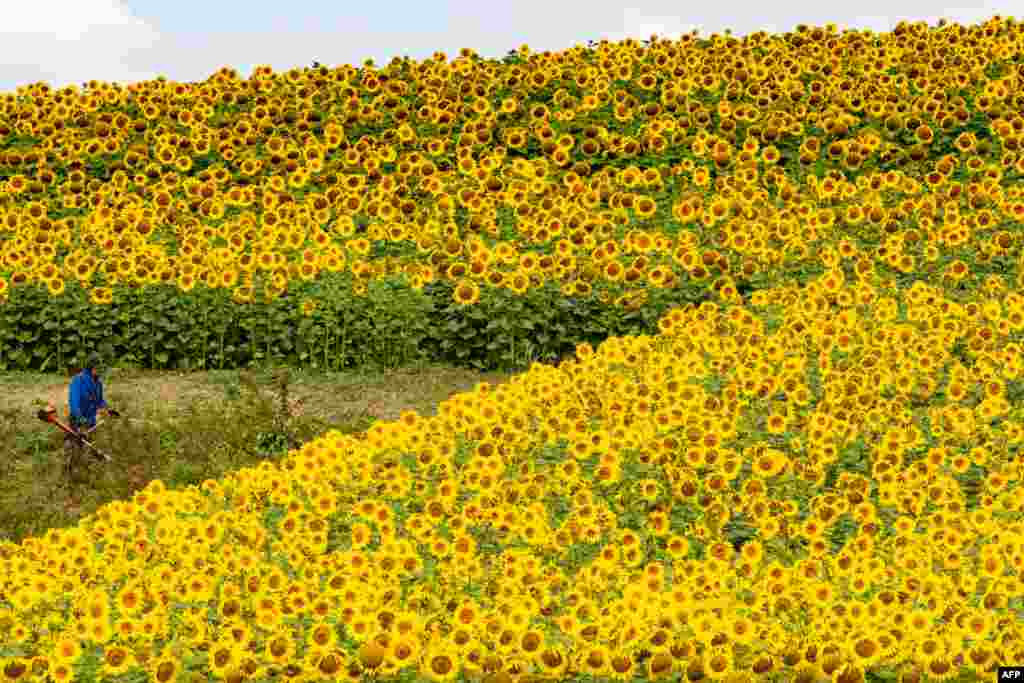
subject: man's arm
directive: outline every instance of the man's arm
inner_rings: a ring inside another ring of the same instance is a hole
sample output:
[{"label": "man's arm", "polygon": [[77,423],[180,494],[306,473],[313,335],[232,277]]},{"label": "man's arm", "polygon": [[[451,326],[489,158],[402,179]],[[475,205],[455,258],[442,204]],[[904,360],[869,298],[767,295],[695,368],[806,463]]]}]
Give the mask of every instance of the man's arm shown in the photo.
[{"label": "man's arm", "polygon": [[82,416],[83,390],[80,382],[77,377],[70,383],[69,394],[69,407],[72,419]]},{"label": "man's arm", "polygon": [[107,404],[104,399],[103,394],[103,386],[101,381],[97,380],[96,383],[96,387],[97,409],[104,409],[108,408]]}]

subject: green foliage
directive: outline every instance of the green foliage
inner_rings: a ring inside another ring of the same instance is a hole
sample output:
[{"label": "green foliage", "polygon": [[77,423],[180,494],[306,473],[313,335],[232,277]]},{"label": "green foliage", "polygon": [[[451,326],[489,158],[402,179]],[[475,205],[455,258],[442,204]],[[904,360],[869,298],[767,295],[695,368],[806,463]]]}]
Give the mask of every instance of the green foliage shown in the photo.
[{"label": "green foliage", "polygon": [[[51,297],[42,286],[19,286],[0,310],[0,371],[26,370],[63,372],[79,367],[89,351],[97,350],[117,366],[156,369],[236,369],[271,364],[334,371],[356,368],[396,368],[424,362],[488,371],[526,368],[533,361],[553,362],[572,354],[577,345],[586,341],[595,347],[611,336],[658,333],[657,321],[673,307],[708,300],[716,296],[714,290],[686,280],[675,289],[650,291],[646,302],[638,306],[608,306],[595,294],[566,297],[552,281],[519,295],[505,289],[482,288],[480,302],[466,307],[453,302],[454,284],[445,280],[430,282],[420,292],[410,288],[405,274],[368,281],[364,296],[354,294],[349,276],[331,274],[311,283],[302,282],[277,299],[238,304],[228,291],[200,286],[185,294],[171,284],[119,289],[112,304],[92,304],[85,289],[72,280],[61,297]],[[740,283],[744,294],[765,284],[760,280]],[[302,310],[307,302],[313,305],[311,312]]]}]

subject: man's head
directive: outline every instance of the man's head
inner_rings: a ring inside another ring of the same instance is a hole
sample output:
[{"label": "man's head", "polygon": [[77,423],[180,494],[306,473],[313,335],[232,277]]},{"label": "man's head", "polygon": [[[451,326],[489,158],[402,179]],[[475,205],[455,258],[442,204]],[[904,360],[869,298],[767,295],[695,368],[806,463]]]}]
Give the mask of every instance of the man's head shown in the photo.
[{"label": "man's head", "polygon": [[89,371],[94,377],[98,376],[102,370],[102,363],[101,358],[98,353],[93,352],[88,355],[86,362],[85,369]]}]

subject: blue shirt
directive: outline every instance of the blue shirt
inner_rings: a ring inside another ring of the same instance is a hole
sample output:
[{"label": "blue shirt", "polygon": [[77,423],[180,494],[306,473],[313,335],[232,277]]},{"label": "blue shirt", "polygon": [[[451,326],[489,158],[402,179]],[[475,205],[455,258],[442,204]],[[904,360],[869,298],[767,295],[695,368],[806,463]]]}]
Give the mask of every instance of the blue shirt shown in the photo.
[{"label": "blue shirt", "polygon": [[98,378],[94,380],[91,371],[83,370],[72,379],[69,389],[69,405],[72,422],[79,422],[90,428],[96,425],[96,415],[99,409],[107,407],[103,394],[102,382]]}]

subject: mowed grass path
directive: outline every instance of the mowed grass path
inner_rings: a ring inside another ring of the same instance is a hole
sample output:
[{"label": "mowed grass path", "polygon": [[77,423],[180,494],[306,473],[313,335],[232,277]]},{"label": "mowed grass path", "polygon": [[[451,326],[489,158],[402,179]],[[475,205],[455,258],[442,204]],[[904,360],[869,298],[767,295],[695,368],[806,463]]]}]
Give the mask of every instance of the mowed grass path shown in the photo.
[{"label": "mowed grass path", "polygon": [[52,401],[64,420],[70,376],[52,373],[0,373],[0,539],[17,542],[55,527],[71,525],[109,501],[128,498],[155,478],[172,487],[195,485],[266,458],[278,458],[288,452],[287,433],[300,444],[332,428],[347,433],[361,433],[377,419],[392,420],[408,409],[425,416],[436,414],[439,403],[484,381],[495,385],[513,376],[507,372],[483,372],[445,367],[414,367],[395,369],[340,372],[288,371],[285,413],[279,374],[273,369],[253,370],[250,375],[238,370],[179,372],[111,368],[104,380],[107,402],[122,413],[123,419],[103,421],[94,441],[115,459],[111,466],[91,461],[72,483],[63,474],[62,432],[36,419],[36,410]]}]

